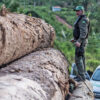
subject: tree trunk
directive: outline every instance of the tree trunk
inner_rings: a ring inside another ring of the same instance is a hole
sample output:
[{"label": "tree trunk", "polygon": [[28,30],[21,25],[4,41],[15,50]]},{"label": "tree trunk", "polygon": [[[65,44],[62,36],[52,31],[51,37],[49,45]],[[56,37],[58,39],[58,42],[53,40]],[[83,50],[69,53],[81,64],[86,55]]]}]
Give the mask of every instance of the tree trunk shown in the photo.
[{"label": "tree trunk", "polygon": [[38,18],[31,17],[21,14],[11,13],[6,11],[6,8],[2,8],[0,15],[0,65],[5,64],[24,55],[29,53],[38,48],[40,48],[49,47],[53,45],[54,37],[55,37],[55,33],[53,27],[46,23],[45,21]]},{"label": "tree trunk", "polygon": [[81,82],[77,83],[80,84],[78,86],[73,92],[72,97],[71,95],[69,100],[94,100],[94,95],[92,91],[93,91],[93,88],[91,83],[89,82],[91,81],[86,80],[85,82]]},{"label": "tree trunk", "polygon": [[[3,67],[0,71],[0,98],[4,98],[2,99],[0,99],[1,100],[65,100],[65,94],[69,93],[68,92],[69,87],[68,78],[68,65],[67,61],[63,55],[57,50],[50,48],[39,51],[37,51],[26,56],[10,64],[4,68]],[[10,99],[13,98],[15,99]],[[66,86],[66,90],[65,88]]]}]

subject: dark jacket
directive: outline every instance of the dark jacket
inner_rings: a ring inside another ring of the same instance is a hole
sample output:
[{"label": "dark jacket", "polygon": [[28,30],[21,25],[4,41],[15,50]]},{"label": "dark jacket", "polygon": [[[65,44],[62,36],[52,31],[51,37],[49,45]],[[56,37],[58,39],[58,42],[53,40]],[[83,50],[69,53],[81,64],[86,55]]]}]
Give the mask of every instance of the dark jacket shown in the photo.
[{"label": "dark jacket", "polygon": [[74,28],[73,35],[75,40],[81,43],[86,44],[86,41],[88,37],[89,27],[89,20],[85,15],[81,15],[81,17],[80,15],[74,24]]}]

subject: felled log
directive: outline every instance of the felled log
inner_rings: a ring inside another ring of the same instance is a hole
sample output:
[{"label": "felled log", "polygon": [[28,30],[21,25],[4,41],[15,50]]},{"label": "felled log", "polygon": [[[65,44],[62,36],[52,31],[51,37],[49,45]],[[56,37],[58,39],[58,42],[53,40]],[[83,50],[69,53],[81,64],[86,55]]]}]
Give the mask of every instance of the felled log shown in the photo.
[{"label": "felled log", "polygon": [[[57,50],[50,48],[39,51],[37,51],[26,56],[16,61],[5,67],[0,70],[0,98],[4,98],[0,100],[65,100],[65,96],[68,92],[69,88],[68,75],[68,65],[67,61],[63,55]],[[41,99],[37,99],[36,96],[37,96],[41,97]],[[21,90],[21,92],[19,88],[23,89]],[[33,91],[32,92],[32,93],[29,92]],[[16,76],[11,76],[14,75]],[[23,97],[24,99],[21,98]],[[10,99],[13,98],[15,99]],[[21,80],[20,78],[21,76]],[[12,91],[9,91],[10,90]],[[28,98],[29,97],[31,98]]]},{"label": "felled log", "polygon": [[36,82],[20,76],[14,75],[5,75],[7,76],[0,77],[0,100],[47,100],[46,93],[42,88],[41,85]]},{"label": "felled log", "polygon": [[55,35],[55,33],[53,27],[45,22],[45,21],[41,19],[28,16],[21,14],[12,13],[8,12],[4,6],[3,7],[0,12],[0,65],[8,63],[22,56],[31,52],[32,51],[36,50],[38,48],[51,47],[53,44],[54,39]]},{"label": "felled log", "polygon": [[87,80],[83,82],[79,82],[77,87],[73,92],[69,99],[70,100],[94,100],[93,88],[90,82],[90,81]]}]

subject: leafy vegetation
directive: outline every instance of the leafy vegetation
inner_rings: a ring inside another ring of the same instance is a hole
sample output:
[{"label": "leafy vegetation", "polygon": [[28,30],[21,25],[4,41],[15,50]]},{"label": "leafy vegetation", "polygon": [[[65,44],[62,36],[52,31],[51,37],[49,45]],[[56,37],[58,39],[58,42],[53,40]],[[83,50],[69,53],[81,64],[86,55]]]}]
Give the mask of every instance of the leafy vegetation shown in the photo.
[{"label": "leafy vegetation", "polygon": [[[53,26],[56,32],[56,39],[54,45],[54,47],[60,50],[66,57],[70,63],[74,62],[74,46],[70,41],[70,40],[73,36],[72,37],[73,31],[73,30],[60,22],[57,20],[56,15],[61,17],[63,19],[69,24],[73,26],[73,24],[76,18],[75,13],[73,10],[73,8],[77,5],[84,5],[86,11],[86,15],[90,18],[91,26],[91,31],[89,35],[89,42],[86,49],[86,61],[87,69],[89,69],[93,71],[98,65],[100,65],[100,30],[99,25],[100,27],[100,4],[99,0],[91,0],[91,3],[90,0],[16,0],[0,0],[0,5],[4,3],[7,7],[8,8],[12,11],[16,11],[18,13],[22,13],[26,14],[30,16],[37,17],[45,20],[45,21]],[[62,7],[61,11],[59,12],[52,12],[51,7],[57,5]]]}]

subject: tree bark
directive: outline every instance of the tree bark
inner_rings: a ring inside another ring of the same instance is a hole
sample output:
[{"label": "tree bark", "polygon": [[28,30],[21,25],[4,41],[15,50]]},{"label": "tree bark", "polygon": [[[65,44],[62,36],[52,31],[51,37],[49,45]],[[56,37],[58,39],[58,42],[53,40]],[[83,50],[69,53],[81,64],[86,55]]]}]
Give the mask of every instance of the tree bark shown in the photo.
[{"label": "tree bark", "polygon": [[[37,51],[26,56],[22,58],[17,61],[13,62],[13,63],[8,65],[0,70],[0,98],[4,98],[0,100],[65,100],[65,96],[68,92],[69,88],[68,77],[68,65],[67,61],[63,55],[57,50],[50,48],[39,51]],[[41,98],[41,99],[38,98],[42,97]],[[21,98],[23,97],[24,99]],[[13,98],[15,99],[10,99]],[[10,90],[12,91],[9,91]]]},{"label": "tree bark", "polygon": [[78,83],[78,87],[73,91],[72,96],[70,96],[69,100],[94,100],[94,95],[92,91],[93,91],[93,88],[91,83],[89,83],[91,82],[87,80],[84,82],[80,82]]},{"label": "tree bark", "polygon": [[5,8],[3,8],[0,13],[0,65],[5,64],[24,55],[29,53],[38,48],[51,47],[53,45],[55,34],[55,32],[52,26],[48,24],[43,20],[41,19],[28,16],[21,14],[11,13],[6,11]]}]

